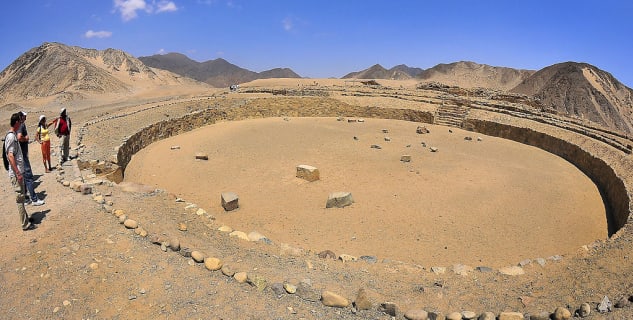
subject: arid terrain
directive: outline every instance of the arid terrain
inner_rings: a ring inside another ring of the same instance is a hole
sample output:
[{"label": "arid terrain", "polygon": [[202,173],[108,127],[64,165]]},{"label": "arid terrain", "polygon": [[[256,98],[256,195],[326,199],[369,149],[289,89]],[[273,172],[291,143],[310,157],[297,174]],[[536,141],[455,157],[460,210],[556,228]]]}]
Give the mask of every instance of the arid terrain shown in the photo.
[{"label": "arid terrain", "polygon": [[[26,206],[38,229],[21,231],[8,178],[4,178],[1,195],[4,205],[0,234],[5,240],[1,262],[0,311],[8,319],[405,319],[422,310],[441,316],[461,311],[463,319],[489,312],[506,319],[547,319],[560,307],[574,313],[585,302],[591,309],[590,319],[631,319],[633,312],[629,299],[633,293],[632,233],[629,224],[619,225],[612,216],[616,198],[587,177],[586,161],[573,164],[564,160],[578,155],[565,149],[569,142],[613,166],[623,184],[631,182],[629,138],[578,119],[568,119],[536,110],[529,105],[417,87],[417,80],[380,80],[378,86],[354,80],[320,79],[268,79],[242,84],[237,92],[185,83],[107,96],[91,95],[78,100],[30,100],[1,107],[0,117],[8,122],[11,113],[25,109],[30,133],[39,114],[53,118],[63,105],[73,120],[72,153],[78,157],[50,173],[44,173],[37,144],[31,144],[30,153],[39,192],[47,203],[40,207]],[[441,113],[466,102],[470,113],[460,115],[463,127],[440,125]],[[324,209],[329,192],[350,191],[356,201],[349,207]],[[321,180],[309,183],[294,176],[297,164],[319,167]],[[222,191],[239,194],[240,209],[226,213],[219,203]],[[221,271],[191,258],[193,252],[224,262]],[[600,313],[597,308],[606,295],[612,303],[608,312]],[[513,136],[508,127],[527,133],[525,138]],[[208,154],[209,160],[195,160],[196,153]],[[554,138],[549,145],[535,132]],[[428,128],[429,133],[417,133],[418,125]],[[126,163],[129,150],[139,151]],[[411,155],[411,162],[401,162],[402,155]],[[117,179],[126,166],[125,180]]]}]

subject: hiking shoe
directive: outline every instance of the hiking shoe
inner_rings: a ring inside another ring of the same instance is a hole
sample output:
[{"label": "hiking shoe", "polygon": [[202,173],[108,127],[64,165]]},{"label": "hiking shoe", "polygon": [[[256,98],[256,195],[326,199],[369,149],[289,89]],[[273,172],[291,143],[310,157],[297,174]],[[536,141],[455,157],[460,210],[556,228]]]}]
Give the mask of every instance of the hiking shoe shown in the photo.
[{"label": "hiking shoe", "polygon": [[23,231],[27,231],[36,229],[37,227],[37,226],[31,223],[30,223],[28,227],[27,228],[23,228]]},{"label": "hiking shoe", "polygon": [[39,199],[33,202],[32,203],[33,206],[39,206],[45,204],[45,202],[43,200]]},{"label": "hiking shoe", "polygon": [[25,199],[24,204],[25,205],[30,205],[32,203],[30,199]]}]

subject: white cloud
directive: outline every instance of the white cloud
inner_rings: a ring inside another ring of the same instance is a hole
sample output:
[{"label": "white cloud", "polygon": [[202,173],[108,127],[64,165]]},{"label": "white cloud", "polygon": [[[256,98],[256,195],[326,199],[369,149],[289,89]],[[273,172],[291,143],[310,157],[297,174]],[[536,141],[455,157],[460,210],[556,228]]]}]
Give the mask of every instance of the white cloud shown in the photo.
[{"label": "white cloud", "polygon": [[137,17],[137,11],[142,10],[149,11],[149,7],[144,0],[114,0],[115,10],[120,11],[122,19],[125,21],[131,20]]},{"label": "white cloud", "polygon": [[157,13],[166,12],[170,12],[177,11],[178,9],[175,3],[171,1],[160,1],[157,5]]},{"label": "white cloud", "polygon": [[286,17],[286,18],[282,20],[282,23],[284,30],[288,31],[292,31],[294,27],[294,22],[292,18],[290,17]]},{"label": "white cloud", "polygon": [[85,32],[84,36],[87,38],[108,38],[112,36],[112,32],[108,31],[97,31],[89,30]]},{"label": "white cloud", "polygon": [[146,2],[146,0],[114,0],[114,10],[120,12],[121,16],[124,21],[128,21],[134,19],[138,16],[137,11],[141,10],[150,13],[154,13],[171,12],[179,10],[177,6],[173,1],[161,0],[156,3],[154,0],[150,3]]},{"label": "white cloud", "polygon": [[158,50],[157,54],[158,54],[162,55],[166,53],[165,49],[162,48]]}]

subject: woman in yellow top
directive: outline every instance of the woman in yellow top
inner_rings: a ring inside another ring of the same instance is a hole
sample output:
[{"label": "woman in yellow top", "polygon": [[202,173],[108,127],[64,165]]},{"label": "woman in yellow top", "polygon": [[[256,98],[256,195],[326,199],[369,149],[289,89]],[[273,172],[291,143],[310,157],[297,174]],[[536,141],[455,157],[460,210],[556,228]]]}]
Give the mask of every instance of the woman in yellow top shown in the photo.
[{"label": "woman in yellow top", "polygon": [[50,172],[52,170],[51,163],[51,150],[50,133],[48,128],[53,124],[53,122],[46,124],[46,118],[44,115],[40,115],[39,120],[36,137],[36,140],[41,144],[41,148],[44,166],[46,173]]}]

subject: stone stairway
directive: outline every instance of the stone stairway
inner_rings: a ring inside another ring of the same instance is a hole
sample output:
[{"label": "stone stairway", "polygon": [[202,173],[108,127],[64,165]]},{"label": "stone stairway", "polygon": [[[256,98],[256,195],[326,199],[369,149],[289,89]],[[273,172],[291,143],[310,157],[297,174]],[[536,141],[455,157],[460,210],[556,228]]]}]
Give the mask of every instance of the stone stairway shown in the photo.
[{"label": "stone stairway", "polygon": [[434,123],[438,125],[448,126],[461,128],[463,126],[463,122],[467,116],[469,112],[469,108],[464,106],[460,106],[451,104],[441,104],[437,109],[435,113],[435,119]]}]

